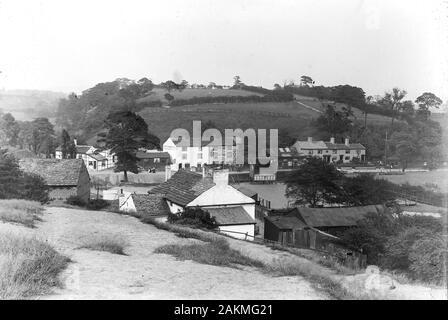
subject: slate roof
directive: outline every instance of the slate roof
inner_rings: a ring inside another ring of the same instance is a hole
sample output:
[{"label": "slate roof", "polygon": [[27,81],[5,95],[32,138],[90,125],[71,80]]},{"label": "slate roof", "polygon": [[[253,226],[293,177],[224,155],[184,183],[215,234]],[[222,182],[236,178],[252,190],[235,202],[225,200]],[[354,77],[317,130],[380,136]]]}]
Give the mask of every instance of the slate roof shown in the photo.
[{"label": "slate roof", "polygon": [[303,229],[304,228],[308,226],[296,216],[284,216],[278,215],[280,216],[269,216],[264,218],[269,221],[277,227],[278,229],[283,230]]},{"label": "slate roof", "polygon": [[87,155],[94,159],[98,161],[108,160],[107,159],[107,158],[100,154],[95,153]]},{"label": "slate roof", "polygon": [[179,170],[167,181],[149,191],[154,194],[162,194],[167,199],[181,206],[185,206],[191,202],[204,192],[216,185],[210,177],[203,178],[201,174],[184,170]]},{"label": "slate roof", "polygon": [[360,149],[362,150],[367,149],[361,144],[357,143],[349,144],[348,146],[344,144],[337,143],[325,142],[326,145],[328,149],[333,150],[347,150]]},{"label": "slate roof", "polygon": [[166,202],[160,194],[132,194],[132,198],[135,206],[138,213],[141,213],[154,216],[157,215],[167,215],[169,212],[169,208]]},{"label": "slate roof", "polygon": [[146,159],[163,158],[170,158],[170,154],[167,152],[146,152],[138,151],[136,155],[138,159]]},{"label": "slate roof", "polygon": [[86,171],[84,163],[82,159],[65,159],[61,160],[57,159],[32,159],[23,159],[19,161],[20,168],[26,172],[38,174],[43,177],[48,186],[77,186],[80,175],[82,170],[85,169]]},{"label": "slate roof", "polygon": [[246,212],[242,206],[235,207],[231,207],[209,208],[205,209],[210,213],[210,217],[214,217],[217,224],[221,226],[228,225],[237,225],[252,224],[256,224],[256,221],[250,217],[250,215]]},{"label": "slate roof", "polygon": [[247,196],[251,198],[255,197],[258,193],[249,188],[242,186],[238,187],[234,186],[234,188],[235,188],[242,193]]},{"label": "slate roof", "polygon": [[92,146],[84,145],[77,145],[76,148],[76,152],[80,154],[86,154],[86,153],[91,147]]},{"label": "slate roof", "polygon": [[298,207],[297,211],[306,224],[311,227],[345,227],[356,226],[358,221],[364,218],[369,213],[385,212],[385,208],[381,205],[372,205],[368,206],[352,207],[330,208],[314,208]]}]

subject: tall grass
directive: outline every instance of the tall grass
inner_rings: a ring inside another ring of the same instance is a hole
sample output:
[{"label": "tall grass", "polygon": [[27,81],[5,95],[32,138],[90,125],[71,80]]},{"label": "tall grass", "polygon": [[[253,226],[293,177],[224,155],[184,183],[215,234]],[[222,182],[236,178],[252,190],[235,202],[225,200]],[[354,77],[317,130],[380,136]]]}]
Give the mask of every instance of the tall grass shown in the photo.
[{"label": "tall grass", "polygon": [[48,244],[35,238],[28,238],[11,234],[0,234],[0,299],[21,299],[47,293],[55,286],[60,286],[59,274],[64,270],[70,261],[67,257],[59,253]]},{"label": "tall grass", "polygon": [[180,245],[175,244],[173,245],[167,245],[160,247],[155,250],[156,253],[169,254],[181,260],[191,260],[199,263],[220,266],[234,267],[243,266],[248,266],[260,268],[264,267],[263,263],[257,260],[247,257],[237,250],[231,249],[228,243],[225,239],[218,239],[215,241],[202,244]]},{"label": "tall grass", "polygon": [[0,221],[12,223],[18,223],[30,228],[34,227],[36,221],[40,221],[43,209],[42,205],[39,202],[23,200],[18,200],[15,199],[11,200],[0,200]]},{"label": "tall grass", "polygon": [[128,242],[124,238],[117,234],[100,233],[102,234],[90,234],[84,237],[82,244],[79,248],[84,248],[97,251],[102,251],[122,255],[126,255],[124,250],[128,246]]}]

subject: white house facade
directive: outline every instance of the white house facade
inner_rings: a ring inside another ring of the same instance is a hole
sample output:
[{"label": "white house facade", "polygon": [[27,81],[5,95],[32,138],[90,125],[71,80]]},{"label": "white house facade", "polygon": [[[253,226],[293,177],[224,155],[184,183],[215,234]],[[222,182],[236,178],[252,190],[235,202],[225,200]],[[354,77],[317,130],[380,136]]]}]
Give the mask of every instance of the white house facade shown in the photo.
[{"label": "white house facade", "polygon": [[351,143],[347,137],[343,143],[335,143],[335,138],[331,138],[329,142],[319,141],[313,141],[312,137],[310,137],[305,141],[297,140],[293,146],[300,156],[315,157],[320,158],[327,162],[336,162],[349,163],[355,160],[362,162],[365,162],[366,148],[362,144],[356,143]]}]

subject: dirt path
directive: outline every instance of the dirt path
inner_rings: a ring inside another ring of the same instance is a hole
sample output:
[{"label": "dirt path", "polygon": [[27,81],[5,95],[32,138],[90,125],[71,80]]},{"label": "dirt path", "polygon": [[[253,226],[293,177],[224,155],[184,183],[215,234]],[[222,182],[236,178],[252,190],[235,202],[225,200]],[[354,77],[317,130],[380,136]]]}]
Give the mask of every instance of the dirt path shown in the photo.
[{"label": "dirt path", "polygon": [[[73,261],[63,275],[65,289],[55,289],[55,293],[41,299],[327,299],[326,295],[313,289],[308,281],[300,277],[272,277],[248,267],[243,270],[199,264],[191,261],[178,261],[171,256],[153,253],[154,249],[164,244],[179,243],[185,244],[192,240],[178,238],[173,234],[142,223],[134,218],[113,213],[56,208],[48,208],[43,220],[34,231],[29,231],[50,242],[59,250],[69,256]],[[126,250],[127,256],[123,256],[84,249],[78,249],[85,234],[104,232],[118,234],[127,239],[130,245]],[[245,243],[241,244],[243,251]]]}]

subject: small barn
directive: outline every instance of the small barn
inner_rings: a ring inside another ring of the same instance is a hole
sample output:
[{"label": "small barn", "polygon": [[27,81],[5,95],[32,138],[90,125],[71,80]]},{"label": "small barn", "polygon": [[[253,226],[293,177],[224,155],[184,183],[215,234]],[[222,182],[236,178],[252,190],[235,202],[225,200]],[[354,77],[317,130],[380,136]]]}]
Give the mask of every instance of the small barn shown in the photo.
[{"label": "small barn", "polygon": [[169,210],[168,206],[161,195],[157,194],[144,194],[126,193],[122,193],[119,198],[119,210],[124,212],[131,213],[135,213],[140,216],[144,216],[163,217],[168,216]]},{"label": "small barn", "polygon": [[35,159],[27,158],[19,161],[20,168],[25,172],[37,174],[42,177],[49,188],[49,196],[51,200],[65,200],[71,196],[77,196],[81,199],[86,202],[90,199],[90,177],[87,169],[82,159]]}]

